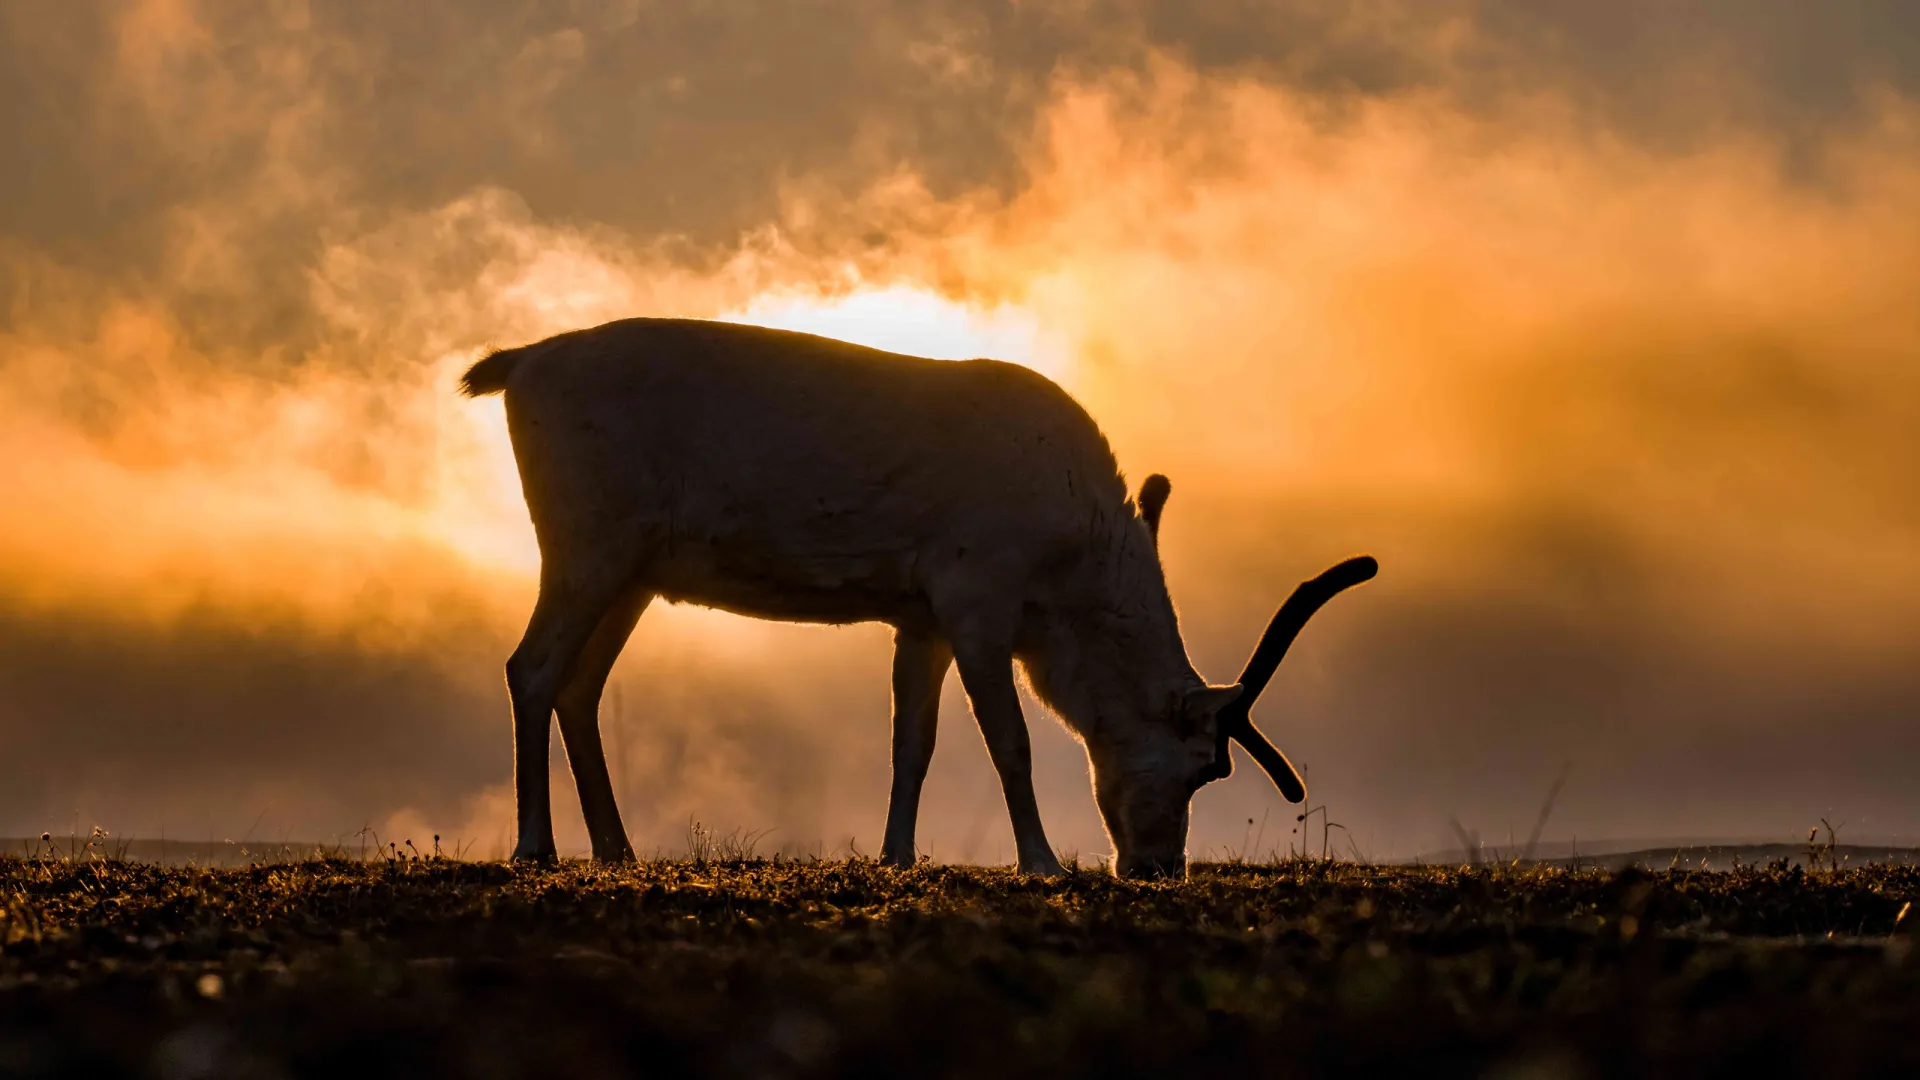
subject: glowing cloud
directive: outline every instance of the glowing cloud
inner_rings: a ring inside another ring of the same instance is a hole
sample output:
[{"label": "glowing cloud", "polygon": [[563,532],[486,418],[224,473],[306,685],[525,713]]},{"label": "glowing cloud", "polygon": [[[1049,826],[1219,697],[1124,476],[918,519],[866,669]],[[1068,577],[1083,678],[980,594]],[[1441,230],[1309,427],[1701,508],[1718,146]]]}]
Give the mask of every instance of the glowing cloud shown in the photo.
[{"label": "glowing cloud", "polygon": [[[1175,478],[1165,560],[1198,666],[1227,677],[1294,581],[1358,549],[1387,568],[1368,595],[1315,624],[1275,699],[1288,746],[1355,832],[1445,843],[1447,815],[1488,830],[1539,805],[1513,790],[1580,763],[1555,820],[1583,833],[1776,829],[1845,800],[1848,817],[1920,830],[1920,110],[1898,85],[1846,100],[1801,132],[1766,118],[1785,92],[1697,63],[1766,21],[1695,17],[1709,5],[1548,5],[1524,19],[1442,4],[1240,4],[1251,24],[1083,34],[1061,5],[998,5],[1011,28],[752,5],[744,19],[674,5],[410,5],[405,18],[328,14],[323,5],[19,5],[0,38],[0,71],[33,97],[1,118],[36,160],[0,178],[0,835],[85,807],[119,833],[188,812],[243,829],[256,792],[296,792],[268,823],[310,837],[402,811],[487,832],[508,774],[500,667],[530,605],[537,560],[497,400],[466,401],[452,391],[458,372],[488,347],[633,315],[721,317],[946,359],[992,356],[1062,380],[1098,419],[1134,478]],[[641,847],[673,844],[689,817],[827,841],[877,830],[885,793],[885,632],[812,631],[687,609],[649,612],[625,661],[628,820]],[[991,858],[1005,812],[956,698],[930,788],[928,841],[941,856]],[[1082,756],[1036,716],[1036,769],[1051,831],[1084,854],[1101,850]],[[1229,780],[1196,805],[1196,848],[1239,840],[1269,795]],[[1631,49],[1572,55],[1548,13],[1653,21]],[[1791,21],[1849,81],[1868,71],[1833,37],[1870,20]],[[1054,33],[1105,43],[1086,52],[1006,47]],[[1692,118],[1684,131],[1633,129],[1629,112]]]},{"label": "glowing cloud", "polygon": [[982,308],[910,286],[898,285],[825,298],[784,290],[757,295],[744,309],[720,315],[722,320],[833,337],[896,353],[952,360],[985,357],[1023,364],[1060,381],[1069,376],[1070,345],[1060,334],[1048,332],[1031,312],[1008,304]]}]

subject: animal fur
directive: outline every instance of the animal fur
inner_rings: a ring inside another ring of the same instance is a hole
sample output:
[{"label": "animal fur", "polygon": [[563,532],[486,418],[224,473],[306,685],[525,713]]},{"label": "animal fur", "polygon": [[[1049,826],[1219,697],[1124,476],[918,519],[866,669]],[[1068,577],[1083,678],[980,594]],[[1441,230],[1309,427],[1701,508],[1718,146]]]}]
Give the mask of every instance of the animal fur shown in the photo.
[{"label": "animal fur", "polygon": [[694,320],[629,319],[486,355],[463,378],[468,395],[504,393],[509,431],[542,557],[539,602],[507,669],[516,723],[517,858],[551,858],[553,845],[545,767],[548,716],[557,709],[597,859],[631,857],[599,748],[596,713],[603,682],[635,622],[654,596],[763,618],[820,623],[883,622],[895,627],[894,780],[882,857],[911,864],[919,791],[932,751],[940,683],[956,664],[1003,783],[1022,870],[1057,873],[1032,794],[1029,740],[1014,688],[1013,662],[1088,748],[1099,805],[1122,873],[1174,873],[1184,868],[1188,801],[1216,758],[1214,715],[1239,689],[1207,686],[1187,659],[1155,546],[1167,485],[1155,476],[1143,491],[1144,515],[1130,498],[1111,449],[1092,419],[1064,390],[1030,369],[991,360],[948,362],[898,355],[810,335]]}]

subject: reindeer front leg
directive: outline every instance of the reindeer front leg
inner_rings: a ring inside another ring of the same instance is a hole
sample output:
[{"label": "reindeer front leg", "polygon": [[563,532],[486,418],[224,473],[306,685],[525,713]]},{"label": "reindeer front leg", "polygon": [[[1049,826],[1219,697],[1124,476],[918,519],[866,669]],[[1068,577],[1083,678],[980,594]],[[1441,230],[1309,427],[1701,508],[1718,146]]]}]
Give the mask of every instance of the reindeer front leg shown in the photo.
[{"label": "reindeer front leg", "polygon": [[939,699],[946,674],[953,661],[953,652],[945,641],[927,633],[897,630],[892,678],[893,709],[892,730],[892,785],[880,861],[894,866],[909,867],[916,862],[915,830],[922,788],[935,745]]},{"label": "reindeer front leg", "polygon": [[1013,678],[1011,644],[959,633],[954,635],[953,648],[959,672],[1001,782],[1009,810],[1021,872],[1049,876],[1065,873],[1045,835],[1033,790],[1030,741]]}]

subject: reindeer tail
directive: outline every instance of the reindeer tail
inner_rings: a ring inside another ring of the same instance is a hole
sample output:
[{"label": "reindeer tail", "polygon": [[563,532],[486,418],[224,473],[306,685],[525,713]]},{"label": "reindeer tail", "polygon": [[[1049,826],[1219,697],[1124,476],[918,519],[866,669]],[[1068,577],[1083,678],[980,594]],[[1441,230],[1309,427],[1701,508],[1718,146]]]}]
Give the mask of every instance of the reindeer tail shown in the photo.
[{"label": "reindeer tail", "polygon": [[467,397],[479,397],[503,392],[511,375],[528,351],[524,348],[491,351],[467,370],[460,383],[460,389]]}]

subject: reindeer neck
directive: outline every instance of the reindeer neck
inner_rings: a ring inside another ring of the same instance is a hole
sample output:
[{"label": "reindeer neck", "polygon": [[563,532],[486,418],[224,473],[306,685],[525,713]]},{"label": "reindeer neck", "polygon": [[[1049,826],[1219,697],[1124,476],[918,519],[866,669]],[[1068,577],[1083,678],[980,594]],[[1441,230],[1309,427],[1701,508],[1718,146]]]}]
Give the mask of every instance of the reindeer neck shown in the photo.
[{"label": "reindeer neck", "polygon": [[1076,731],[1086,736],[1106,719],[1149,714],[1171,692],[1200,682],[1186,655],[1157,556],[1143,534],[1137,538],[1118,536],[1106,544],[1064,603],[1046,612],[1024,656],[1034,690]]}]

